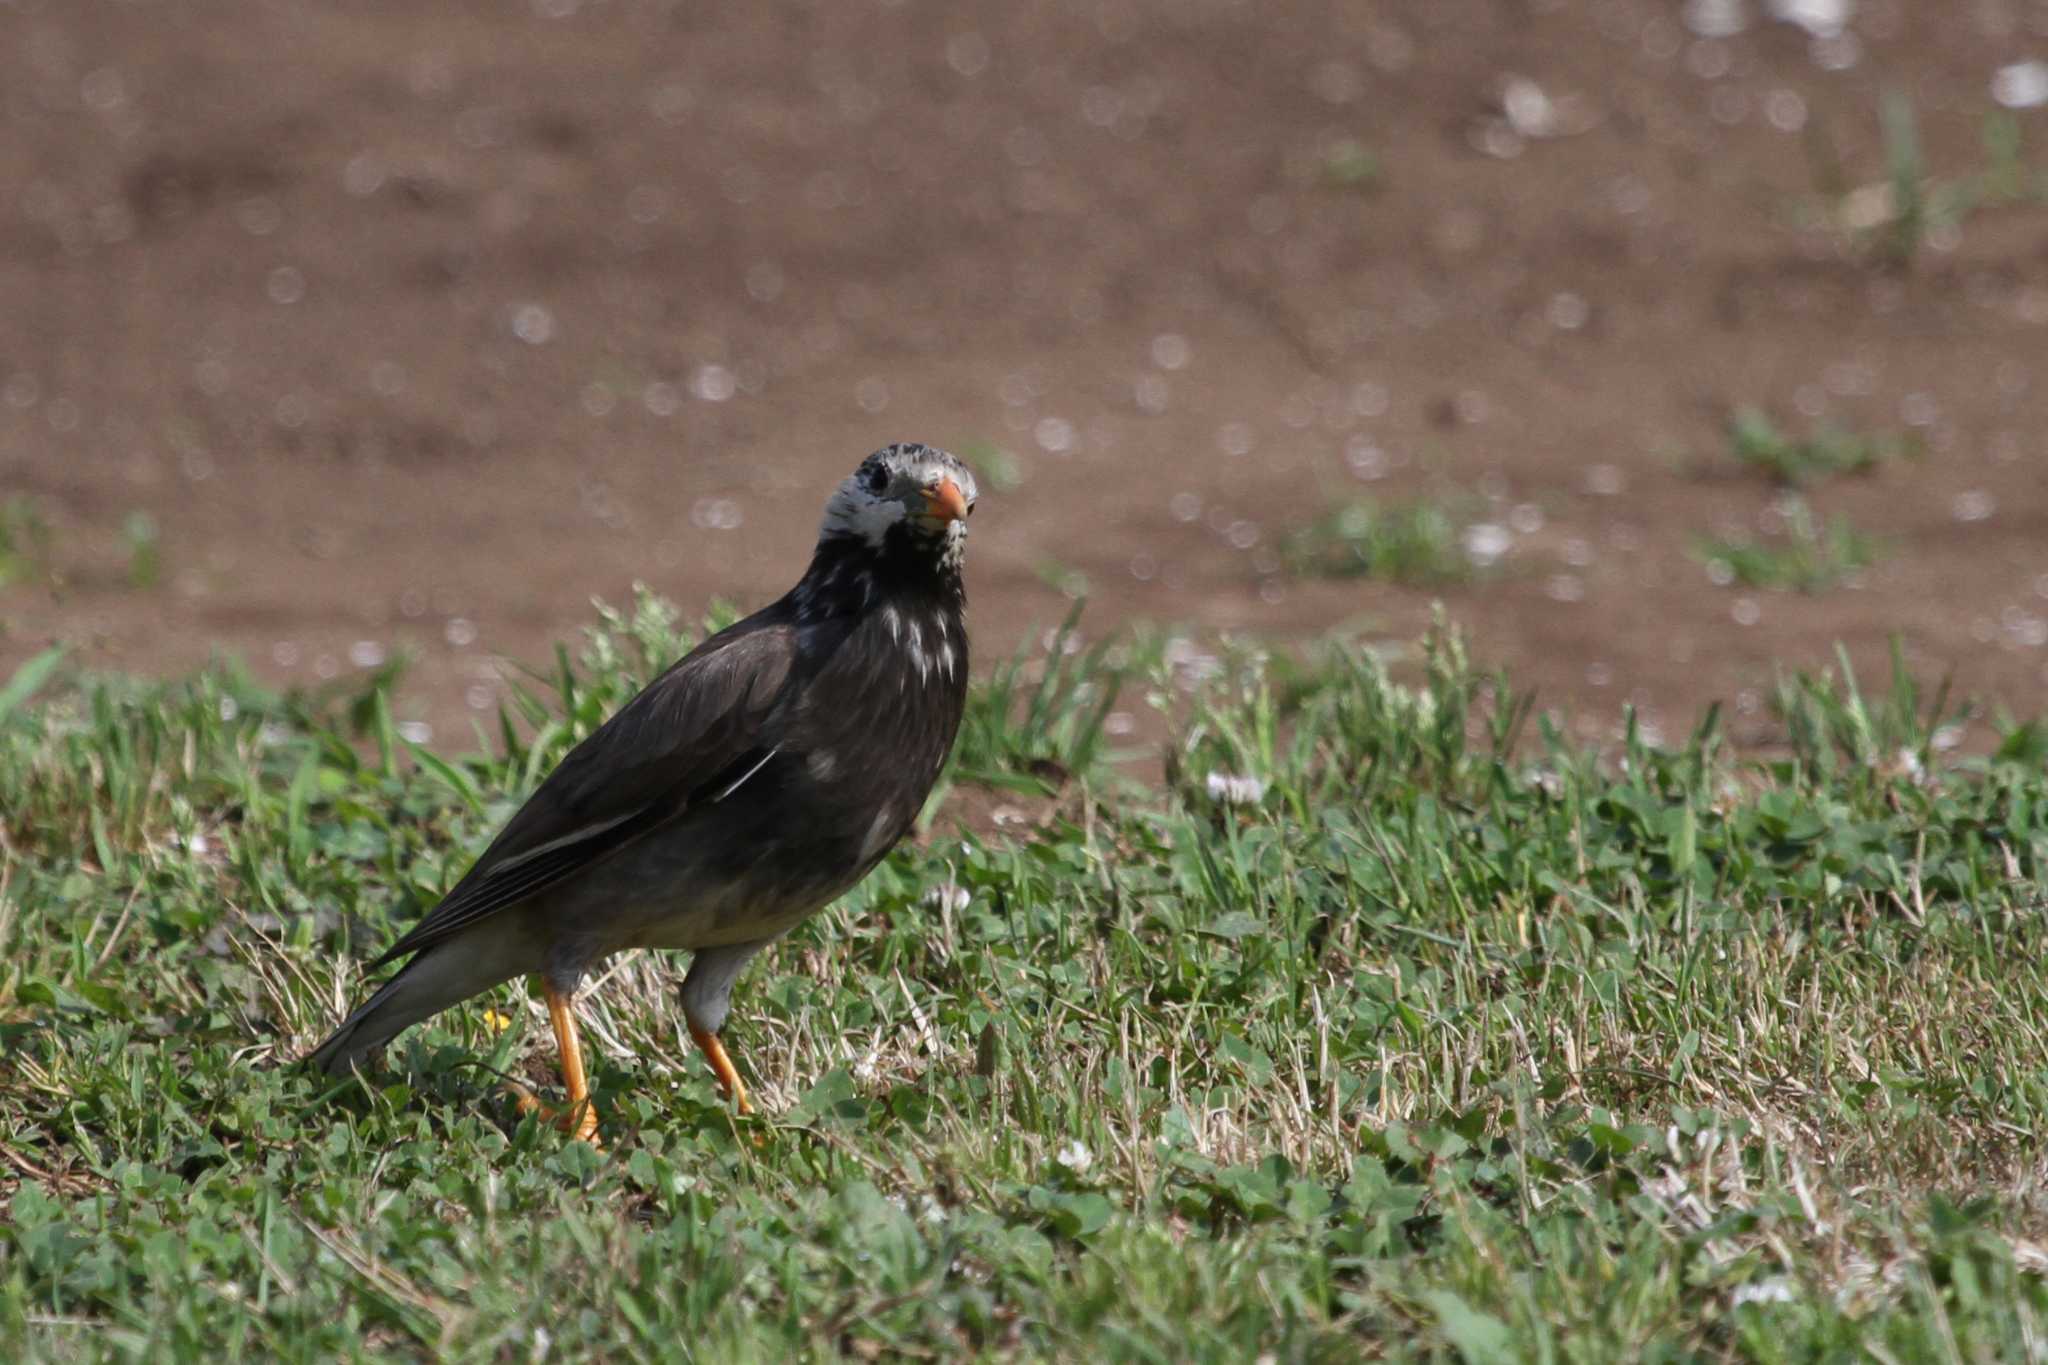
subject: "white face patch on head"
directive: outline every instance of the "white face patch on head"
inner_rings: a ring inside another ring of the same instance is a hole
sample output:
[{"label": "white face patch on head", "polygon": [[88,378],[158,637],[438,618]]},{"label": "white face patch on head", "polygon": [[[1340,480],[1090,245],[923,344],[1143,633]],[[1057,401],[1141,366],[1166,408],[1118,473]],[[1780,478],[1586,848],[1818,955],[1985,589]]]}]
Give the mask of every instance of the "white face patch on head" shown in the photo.
[{"label": "white face patch on head", "polygon": [[[892,529],[915,515],[922,516],[921,493],[945,480],[956,485],[970,509],[978,493],[971,471],[947,453],[922,445],[891,446],[871,457],[836,489],[826,508],[820,535],[852,536],[879,550]],[[965,522],[957,520],[946,523],[939,539],[941,559],[956,565],[964,548]]]},{"label": "white face patch on head", "polygon": [[886,495],[878,496],[851,480],[836,491],[827,507],[821,534],[852,534],[871,548],[880,549],[891,528],[903,522],[909,513],[903,503]]}]

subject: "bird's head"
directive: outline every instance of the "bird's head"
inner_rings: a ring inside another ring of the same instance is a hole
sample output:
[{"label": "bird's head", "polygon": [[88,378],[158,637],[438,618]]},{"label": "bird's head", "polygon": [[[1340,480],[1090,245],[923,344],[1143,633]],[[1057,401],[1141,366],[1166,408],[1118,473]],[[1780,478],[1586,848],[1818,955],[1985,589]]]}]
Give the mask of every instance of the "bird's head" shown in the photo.
[{"label": "bird's head", "polygon": [[957,569],[963,555],[969,517],[979,496],[973,474],[957,457],[940,449],[909,441],[884,447],[866,458],[836,490],[827,504],[819,540],[855,539],[877,554],[925,556],[943,567]]}]

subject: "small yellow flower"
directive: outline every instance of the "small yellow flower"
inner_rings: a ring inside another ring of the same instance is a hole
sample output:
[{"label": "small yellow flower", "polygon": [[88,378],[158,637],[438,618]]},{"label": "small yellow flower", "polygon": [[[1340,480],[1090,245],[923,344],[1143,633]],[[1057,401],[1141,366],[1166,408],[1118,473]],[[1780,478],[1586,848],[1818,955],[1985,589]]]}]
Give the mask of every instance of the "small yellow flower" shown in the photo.
[{"label": "small yellow flower", "polygon": [[485,1009],[482,1015],[482,1020],[493,1032],[502,1033],[510,1027],[513,1021],[509,1015],[494,1009]]}]

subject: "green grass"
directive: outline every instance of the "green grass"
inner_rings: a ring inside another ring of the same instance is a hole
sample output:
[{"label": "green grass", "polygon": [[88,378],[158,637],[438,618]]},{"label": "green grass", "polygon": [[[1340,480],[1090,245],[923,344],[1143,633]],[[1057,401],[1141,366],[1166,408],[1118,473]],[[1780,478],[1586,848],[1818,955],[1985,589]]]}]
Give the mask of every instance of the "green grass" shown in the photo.
[{"label": "green grass", "polygon": [[1823,424],[1802,439],[1786,433],[1760,408],[1744,407],[1737,410],[1729,422],[1729,439],[1733,456],[1745,467],[1762,472],[1778,485],[1801,489],[1844,475],[1867,474],[1892,461],[1918,453],[1910,441],[1894,436],[1864,436]]},{"label": "green grass", "polygon": [[1906,93],[1891,89],[1880,102],[1880,119],[1885,155],[1888,218],[1872,231],[1879,259],[1896,268],[1910,268],[1942,234],[1958,232],[1976,213],[2003,208],[2039,207],[2048,202],[2048,176],[2027,162],[2022,120],[2006,110],[1987,113],[1981,124],[1982,168],[1968,174],[1944,179],[1933,174],[1922,149],[1916,109]]},{"label": "green grass", "polygon": [[1384,169],[1380,155],[1357,140],[1347,138],[1336,141],[1325,151],[1322,166],[1322,178],[1332,188],[1356,191],[1372,191],[1383,187]]},{"label": "green grass", "polygon": [[[1203,684],[1139,659],[1128,681],[1173,722],[1168,783],[1111,801],[1077,793],[1030,837],[955,836],[897,851],[868,883],[764,956],[741,986],[728,1036],[764,1116],[735,1120],[685,1038],[668,960],[621,960],[583,1004],[609,1147],[600,1153],[515,1115],[493,1072],[546,1075],[545,1019],[512,988],[410,1033],[366,1084],[322,1085],[290,1066],[363,990],[357,965],[453,881],[540,772],[682,640],[673,614],[642,601],[524,693],[485,753],[422,753],[394,737],[382,697],[276,698],[228,668],[165,684],[40,672],[0,698],[0,1358],[822,1359],[843,1357],[1254,1360],[2022,1359],[2048,1326],[2039,1177],[2048,1112],[2048,964],[2039,939],[2048,805],[2040,727],[2007,725],[1990,755],[1946,762],[1937,736],[1960,718],[1899,670],[1880,697],[1843,671],[1784,683],[1782,747],[1766,762],[1729,753],[1711,717],[1677,747],[1582,751],[1441,633],[1408,660],[1331,644],[1290,663],[1240,651]],[[1082,736],[1114,680],[1109,657],[1059,654],[1056,684],[1031,660],[977,704],[981,763]],[[1215,801],[1203,779],[1218,770],[1258,780],[1256,798]]]},{"label": "green grass", "polygon": [[1958,174],[1940,174],[1928,160],[1921,136],[1919,114],[1909,93],[1892,88],[1881,95],[1875,113],[1883,155],[1882,177],[1854,186],[1821,119],[1809,124],[1807,147],[1819,203],[1809,202],[1800,217],[1809,225],[1829,225],[1840,232],[1845,242],[1874,262],[1894,270],[1911,270],[1932,249],[1952,244],[1975,216],[1992,211],[2037,209],[2048,202],[2048,172],[2029,161],[2022,118],[1999,108],[1985,113],[1980,124],[1981,165]]},{"label": "green grass", "polygon": [[981,477],[989,492],[1008,493],[1021,486],[1026,476],[1023,463],[1016,454],[1000,444],[985,440],[974,440],[963,443],[959,448],[959,453]]},{"label": "green grass", "polygon": [[[61,587],[79,566],[60,566],[54,553],[56,539],[42,506],[29,497],[15,496],[0,502],[0,588],[34,582]],[[123,559],[121,575],[129,586],[139,588],[157,587],[163,575],[161,533],[153,518],[139,510],[130,512],[121,524],[119,535]]]},{"label": "green grass", "polygon": [[1445,507],[1423,501],[1386,505],[1361,500],[1339,508],[1289,536],[1283,544],[1283,558],[1292,572],[1302,576],[1363,577],[1414,585],[1440,584],[1470,580],[1476,569],[1461,544],[1462,524]]},{"label": "green grass", "polygon": [[0,587],[40,577],[46,573],[51,536],[47,522],[33,500],[19,495],[0,502]]},{"label": "green grass", "polygon": [[933,796],[940,803],[955,780],[1038,795],[1056,795],[1071,779],[1100,779],[1109,756],[1104,725],[1123,688],[1125,669],[1111,660],[1111,642],[1103,639],[1084,647],[1078,629],[1082,606],[1078,602],[1041,651],[1027,647],[996,666],[987,680],[972,691],[947,777]]},{"label": "green grass", "polygon": [[130,513],[123,523],[122,535],[127,557],[126,575],[130,586],[140,589],[154,587],[160,582],[162,575],[161,535],[154,519],[147,513],[138,510]]},{"label": "green grass", "polygon": [[1823,531],[1804,500],[1792,500],[1787,512],[1785,532],[1777,538],[1703,538],[1695,543],[1694,555],[1725,581],[1760,588],[1817,592],[1838,584],[1848,575],[1876,563],[1881,553],[1877,542],[1853,528],[1846,518],[1836,517]]},{"label": "green grass", "polygon": [[1885,152],[1886,177],[1891,213],[1882,243],[1882,253],[1893,265],[1910,265],[1929,241],[1930,235],[1959,217],[1958,205],[1950,203],[1951,194],[1947,187],[1930,183],[1919,136],[1917,114],[1909,96],[1895,88],[1886,92],[1880,103],[1880,121]]}]

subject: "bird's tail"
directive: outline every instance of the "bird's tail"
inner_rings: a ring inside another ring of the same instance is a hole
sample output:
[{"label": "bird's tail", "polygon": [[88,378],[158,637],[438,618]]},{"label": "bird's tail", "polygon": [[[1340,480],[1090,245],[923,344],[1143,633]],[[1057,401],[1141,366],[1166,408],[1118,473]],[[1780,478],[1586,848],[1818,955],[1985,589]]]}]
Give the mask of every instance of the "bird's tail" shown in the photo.
[{"label": "bird's tail", "polygon": [[369,1054],[412,1025],[520,973],[522,967],[505,952],[493,952],[459,938],[434,947],[412,959],[349,1017],[304,1060],[307,1065],[334,1074],[346,1074]]}]

